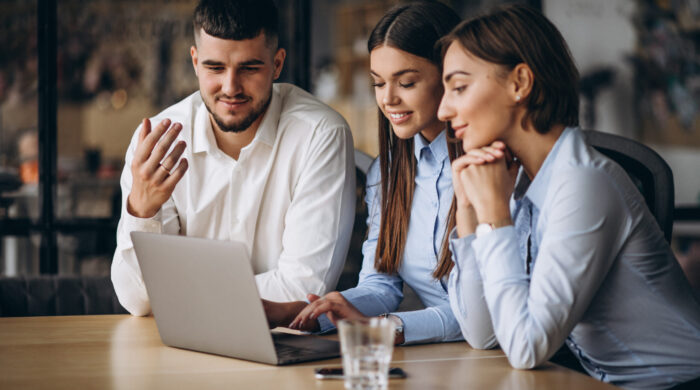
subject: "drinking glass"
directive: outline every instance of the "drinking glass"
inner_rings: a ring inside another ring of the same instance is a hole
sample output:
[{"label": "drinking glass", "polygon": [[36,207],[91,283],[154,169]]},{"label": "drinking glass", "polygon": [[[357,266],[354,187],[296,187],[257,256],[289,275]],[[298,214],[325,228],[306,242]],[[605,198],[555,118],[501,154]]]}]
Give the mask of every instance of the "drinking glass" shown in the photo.
[{"label": "drinking glass", "polygon": [[388,370],[393,350],[395,330],[394,322],[386,318],[373,318],[358,320],[339,320],[338,329],[341,347],[344,375],[344,385],[347,390],[386,389],[388,382]]}]

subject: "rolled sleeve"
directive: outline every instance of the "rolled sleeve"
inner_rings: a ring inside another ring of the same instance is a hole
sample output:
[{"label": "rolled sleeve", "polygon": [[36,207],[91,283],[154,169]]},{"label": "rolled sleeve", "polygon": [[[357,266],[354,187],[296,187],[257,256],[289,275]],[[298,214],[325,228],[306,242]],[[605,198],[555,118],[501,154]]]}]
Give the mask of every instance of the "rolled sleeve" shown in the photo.
[{"label": "rolled sleeve", "polygon": [[457,341],[462,339],[462,335],[460,331],[460,327],[451,310],[449,304],[435,306],[416,311],[391,313],[401,319],[404,327],[404,344],[408,344]]}]

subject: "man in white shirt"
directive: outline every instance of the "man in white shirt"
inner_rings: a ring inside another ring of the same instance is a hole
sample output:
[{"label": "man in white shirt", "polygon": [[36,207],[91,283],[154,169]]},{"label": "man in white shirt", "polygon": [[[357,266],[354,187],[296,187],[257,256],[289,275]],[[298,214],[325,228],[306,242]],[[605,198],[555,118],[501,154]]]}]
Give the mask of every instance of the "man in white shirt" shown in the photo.
[{"label": "man in white shirt", "polygon": [[202,0],[194,13],[195,45],[191,49],[192,62],[199,81],[200,90],[143,123],[135,133],[126,155],[126,163],[121,179],[123,197],[122,214],[117,233],[117,246],[112,265],[112,280],[121,304],[133,315],[150,314],[150,304],[130,237],[130,231],[144,231],[238,241],[246,244],[262,299],[278,301],[304,300],[307,293],[323,294],[335,287],[346,256],[354,217],[355,175],[352,138],[347,124],[341,116],[306,92],[289,84],[272,84],[281,72],[286,53],[278,44],[277,12],[272,0]]}]

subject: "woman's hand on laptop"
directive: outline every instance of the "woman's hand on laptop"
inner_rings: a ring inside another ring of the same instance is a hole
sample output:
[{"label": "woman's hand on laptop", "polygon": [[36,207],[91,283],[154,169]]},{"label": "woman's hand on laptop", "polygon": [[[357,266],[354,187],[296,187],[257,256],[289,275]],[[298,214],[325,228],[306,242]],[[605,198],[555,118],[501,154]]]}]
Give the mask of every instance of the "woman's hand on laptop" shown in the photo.
[{"label": "woman's hand on laptop", "polygon": [[339,319],[358,319],[367,318],[358,309],[345,299],[343,295],[338,292],[332,292],[327,294],[322,298],[313,294],[306,295],[310,303],[299,313],[289,326],[290,329],[307,330],[310,325],[315,324],[318,328],[318,323],[317,319],[321,314],[326,314],[329,320],[336,326]]},{"label": "woman's hand on laptop", "polygon": [[[308,304],[304,301],[284,302],[275,302],[263,299],[262,300],[263,306],[268,322],[270,328],[283,327],[287,327],[290,323]],[[316,329],[308,329],[309,331],[318,330],[318,324],[316,321]]]}]

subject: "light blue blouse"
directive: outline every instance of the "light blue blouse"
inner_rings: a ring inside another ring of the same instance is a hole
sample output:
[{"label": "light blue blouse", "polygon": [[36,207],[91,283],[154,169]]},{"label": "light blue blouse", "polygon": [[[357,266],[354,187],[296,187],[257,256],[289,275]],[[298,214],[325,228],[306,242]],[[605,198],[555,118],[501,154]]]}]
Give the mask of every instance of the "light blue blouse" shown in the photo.
[{"label": "light blue blouse", "polygon": [[[625,387],[654,389],[667,388],[700,376],[700,308],[662,232],[641,195],[622,168],[589,146],[578,128],[566,128],[531,182],[521,169],[511,203],[514,225],[496,229],[477,238],[473,236],[450,240],[456,264],[451,276],[450,298],[467,340],[474,345],[493,346],[496,338],[513,366],[520,368],[534,367],[547,360],[564,343],[572,350],[589,374],[601,380]],[[486,304],[493,323],[471,320],[467,314],[481,311]],[[533,263],[527,265],[528,251]]]},{"label": "light blue blouse", "polygon": [[[438,280],[431,276],[437,265],[446,227],[446,221],[453,196],[450,164],[444,131],[429,144],[419,133],[414,137],[415,153],[417,164],[414,193],[408,232],[403,256],[398,274],[392,275],[377,272],[374,267],[376,247],[380,224],[380,173],[378,159],[373,163],[368,173],[365,201],[368,207],[368,237],[363,246],[363,264],[357,287],[341,292],[347,300],[368,317],[395,311],[403,298],[402,289],[404,281],[414,290],[426,308],[417,311],[392,313],[403,320],[405,343],[418,343],[462,340],[460,328],[450,308],[446,280]],[[322,332],[332,329],[333,325],[324,315],[319,320]]]}]

